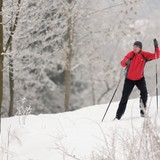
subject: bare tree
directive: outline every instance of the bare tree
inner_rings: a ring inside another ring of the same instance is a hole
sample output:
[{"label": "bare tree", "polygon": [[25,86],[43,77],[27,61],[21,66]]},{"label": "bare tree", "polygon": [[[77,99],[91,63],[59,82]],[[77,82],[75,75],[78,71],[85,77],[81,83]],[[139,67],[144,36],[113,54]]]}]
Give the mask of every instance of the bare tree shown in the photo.
[{"label": "bare tree", "polygon": [[1,110],[2,106],[3,92],[3,58],[4,60],[3,51],[3,16],[2,12],[3,4],[3,0],[0,0],[0,132],[1,130]]},{"label": "bare tree", "polygon": [[[9,84],[10,88],[9,86],[10,92],[10,102],[8,115],[10,118],[13,114],[13,110],[14,98],[14,78],[13,80],[14,75],[13,70],[14,72],[13,60],[11,55],[9,55]],[[11,52],[12,50],[12,43],[10,43],[9,51]]]},{"label": "bare tree", "polygon": [[[11,116],[13,116],[13,112],[14,100],[14,72],[13,72],[14,70],[13,59],[11,55],[9,55],[9,77],[10,93],[10,102],[9,111],[8,115]],[[13,33],[14,34],[16,30],[16,28],[18,24],[19,13],[20,13],[19,11],[21,3],[21,0],[18,0],[17,6],[18,8],[16,15],[15,21],[13,25],[13,27],[11,27],[11,32],[10,30],[11,34],[9,34],[13,37]],[[12,43],[11,41],[10,44],[10,52],[12,49]],[[12,41],[13,41],[13,39],[12,37]]]},{"label": "bare tree", "polygon": [[68,19],[67,24],[68,22],[67,38],[68,43],[67,47],[66,60],[65,75],[65,99],[64,103],[65,107],[65,111],[68,111],[69,109],[70,96],[71,92],[70,94],[71,78],[71,64],[73,53],[72,45],[73,43],[73,30],[72,15],[72,4],[73,0],[68,0],[69,6],[68,11],[67,15],[68,13]]},{"label": "bare tree", "polygon": [[[14,78],[13,68],[14,68],[13,64],[13,60],[12,55],[9,55],[9,84],[10,88],[9,86],[10,96],[10,103],[8,115],[11,116],[13,115],[13,111],[14,99],[14,81],[13,76]],[[17,2],[17,6],[18,8],[15,15],[16,15],[15,18],[13,25],[12,22],[10,28],[10,32],[9,36],[10,35],[7,41],[5,51],[4,49],[5,54],[9,49],[10,53],[12,49],[13,37],[13,36],[16,30],[18,23],[19,16],[20,12],[19,13],[21,2],[21,0],[18,0]],[[13,21],[13,19],[10,20]]]}]

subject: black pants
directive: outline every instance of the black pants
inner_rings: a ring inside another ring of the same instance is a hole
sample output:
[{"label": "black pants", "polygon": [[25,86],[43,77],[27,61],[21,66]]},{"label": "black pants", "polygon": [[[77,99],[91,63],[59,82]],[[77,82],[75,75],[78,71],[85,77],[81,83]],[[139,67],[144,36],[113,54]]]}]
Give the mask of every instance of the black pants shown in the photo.
[{"label": "black pants", "polygon": [[[123,88],[122,95],[119,105],[116,115],[117,120],[118,119],[122,118],[121,117],[124,113],[126,108],[127,102],[132,91],[135,85],[136,85],[136,86],[140,91],[140,98],[143,104],[143,107],[146,108],[146,106],[148,95],[145,79],[144,76],[142,79],[134,81],[133,80],[125,79],[124,85]],[[139,111],[142,113],[143,113],[143,110]]]}]

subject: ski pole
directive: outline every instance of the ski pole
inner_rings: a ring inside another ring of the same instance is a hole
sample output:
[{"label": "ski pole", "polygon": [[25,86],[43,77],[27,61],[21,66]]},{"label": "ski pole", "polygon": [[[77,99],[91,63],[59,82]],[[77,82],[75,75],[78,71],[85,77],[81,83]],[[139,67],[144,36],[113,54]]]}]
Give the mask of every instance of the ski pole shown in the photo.
[{"label": "ski pole", "polygon": [[156,64],[156,98],[157,110],[157,114],[158,112],[158,80],[157,67],[157,62]]},{"label": "ski pole", "polygon": [[[113,99],[116,93],[121,81],[122,77],[123,76],[121,76],[116,87],[114,92],[108,105],[104,115],[102,119],[102,123],[104,119],[108,110]],[[123,74],[122,73],[122,75],[123,75]]]},{"label": "ski pole", "polygon": [[[155,60],[155,65],[156,79],[156,100],[157,110],[157,114],[158,112],[158,78],[157,65],[157,57],[158,59],[156,52],[156,48],[158,48],[158,43],[156,39],[153,40],[155,47],[155,55],[156,53],[155,58],[156,62]],[[159,53],[159,50],[158,51]],[[159,55],[159,54],[158,53],[158,55]]]}]

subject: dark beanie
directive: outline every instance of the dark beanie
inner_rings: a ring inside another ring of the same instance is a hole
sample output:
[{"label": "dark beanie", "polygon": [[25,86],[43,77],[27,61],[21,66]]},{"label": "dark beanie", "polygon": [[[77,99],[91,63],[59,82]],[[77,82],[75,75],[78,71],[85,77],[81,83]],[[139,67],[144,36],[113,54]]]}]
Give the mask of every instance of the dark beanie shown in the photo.
[{"label": "dark beanie", "polygon": [[141,50],[142,48],[142,43],[140,41],[136,41],[136,43],[135,41],[133,45],[135,45],[139,47]]}]

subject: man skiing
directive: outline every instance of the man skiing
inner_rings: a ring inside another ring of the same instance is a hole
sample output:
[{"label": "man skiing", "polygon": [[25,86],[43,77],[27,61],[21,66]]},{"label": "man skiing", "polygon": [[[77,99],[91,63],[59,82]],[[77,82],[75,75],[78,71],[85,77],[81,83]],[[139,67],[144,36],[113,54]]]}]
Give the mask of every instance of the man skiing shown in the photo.
[{"label": "man skiing", "polygon": [[145,80],[143,72],[144,72],[144,68],[147,61],[150,61],[155,59],[160,58],[159,48],[158,47],[158,43],[156,39],[154,39],[155,53],[155,54],[148,52],[142,50],[142,44],[140,41],[136,41],[133,45],[133,50],[126,54],[126,55],[121,62],[121,65],[122,67],[126,67],[126,76],[123,88],[122,95],[119,105],[118,109],[117,110],[115,119],[116,119],[120,120],[125,111],[128,99],[135,85],[140,91],[140,113],[141,117],[144,117],[145,115],[145,111],[147,102],[148,94]]}]

